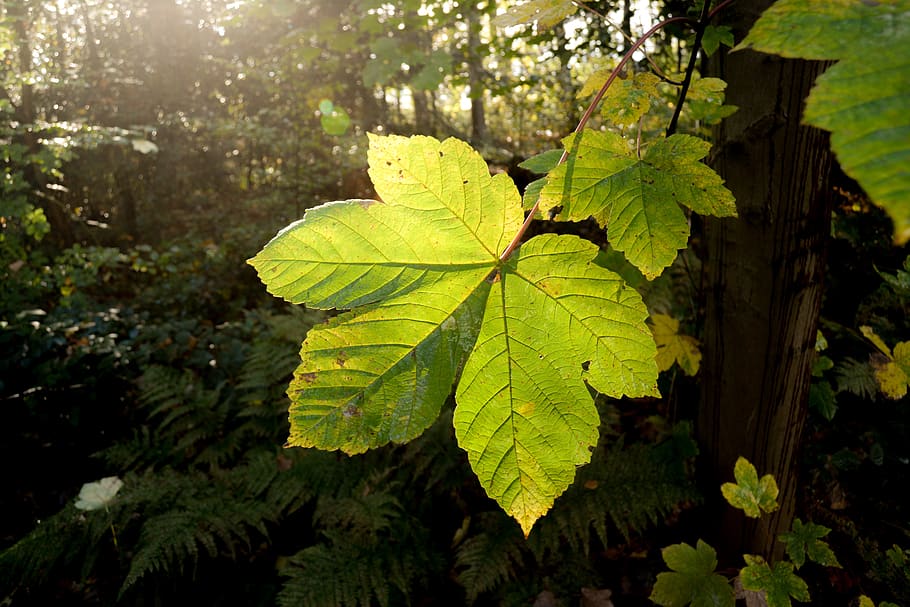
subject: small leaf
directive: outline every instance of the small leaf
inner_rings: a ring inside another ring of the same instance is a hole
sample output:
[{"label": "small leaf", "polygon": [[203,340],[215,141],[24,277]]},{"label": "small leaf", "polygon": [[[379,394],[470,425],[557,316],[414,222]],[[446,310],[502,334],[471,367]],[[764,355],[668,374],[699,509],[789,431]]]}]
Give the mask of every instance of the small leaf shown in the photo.
[{"label": "small leaf", "polygon": [[345,110],[335,105],[328,113],[321,113],[320,120],[321,127],[326,134],[334,136],[340,136],[345,134],[348,130],[351,124],[351,119]]},{"label": "small leaf", "polygon": [[122,487],[123,483],[117,476],[106,477],[98,481],[84,484],[79,493],[75,506],[78,509],[88,511],[96,510],[106,506],[110,503]]},{"label": "small leaf", "polygon": [[873,358],[872,365],[875,369],[875,377],[883,394],[887,397],[895,400],[903,397],[910,387],[910,342],[899,342],[894,348],[893,354],[881,338],[868,326],[861,326],[861,331],[865,337],[871,341],[886,357],[883,362],[880,358]]},{"label": "small leaf", "polygon": [[525,25],[535,21],[539,29],[547,29],[562,21],[576,12],[579,8],[570,0],[529,0],[519,5],[511,7],[507,12],[496,16],[493,20],[493,24],[498,27],[505,27]]},{"label": "small leaf", "polygon": [[662,557],[671,571],[658,574],[649,600],[664,607],[683,607],[690,604],[696,607],[733,607],[735,603],[734,592],[728,580],[715,572],[717,564],[716,553],[713,548],[699,539],[696,548],[684,543],[668,546],[662,550]]},{"label": "small leaf", "polygon": [[712,55],[723,45],[730,47],[734,47],[734,37],[730,26],[718,26],[708,25],[704,31],[702,41],[702,46],[708,56]]},{"label": "small leaf", "polygon": [[651,98],[659,98],[657,85],[660,81],[658,77],[649,72],[641,72],[635,74],[630,78],[615,80],[605,94],[602,101],[602,112],[605,119],[618,125],[628,126],[635,123],[650,110]]},{"label": "small leaf", "polygon": [[686,97],[686,105],[693,119],[701,121],[709,125],[714,124],[736,112],[739,107],[724,104],[727,83],[720,78],[707,77],[694,80]]},{"label": "small leaf", "polygon": [[657,363],[660,371],[666,371],[676,362],[680,367],[687,375],[694,376],[698,371],[701,359],[698,340],[690,336],[679,334],[679,321],[667,315],[654,313],[651,317],[652,330],[657,348]]},{"label": "small leaf", "polygon": [[829,528],[811,523],[804,524],[797,517],[794,521],[790,532],[781,535],[780,540],[785,543],[787,553],[797,568],[801,567],[805,562],[806,557],[815,562],[824,566],[835,567],[841,567],[835,555],[826,542],[820,540],[830,532]]},{"label": "small leaf", "polygon": [[810,384],[809,401],[809,408],[819,413],[822,417],[828,421],[833,420],[838,408],[836,402],[836,395],[830,383],[826,381]]},{"label": "small leaf", "polygon": [[721,488],[723,496],[732,506],[742,509],[748,517],[757,518],[761,515],[761,511],[768,513],[775,511],[779,506],[776,500],[778,493],[778,488],[775,480],[772,475],[768,474],[759,479],[755,468],[745,457],[739,457],[734,468],[735,483],[724,483]]},{"label": "small leaf", "polygon": [[[544,152],[527,159],[517,166],[538,174],[546,174],[556,166],[563,154],[562,150],[555,149]],[[537,203],[541,191],[548,180],[544,177],[533,181],[526,186],[522,199],[522,205],[524,209],[529,210]]]},{"label": "small leaf", "polygon": [[561,149],[552,149],[533,156],[521,162],[518,166],[534,173],[543,175],[547,173],[557,165],[563,153]]},{"label": "small leaf", "polygon": [[748,565],[740,571],[740,580],[744,589],[752,591],[764,591],[768,607],[792,607],[791,597],[799,602],[808,602],[810,598],[808,587],[803,579],[794,573],[794,564],[784,561],[775,563],[773,569],[759,556],[743,555]]},{"label": "small leaf", "polygon": [[734,216],[736,212],[733,197],[717,173],[699,161],[710,149],[709,143],[691,136],[678,134],[652,143],[641,160],[627,141],[616,133],[586,130],[579,134],[573,134],[562,141],[570,152],[567,162],[553,168],[540,195],[540,209],[543,214],[561,207],[556,219],[579,221],[592,217],[607,230],[611,246],[620,251],[651,280],[675,259],[678,250],[686,246],[689,233],[688,220],[679,205],[684,205],[699,213],[720,216]]}]

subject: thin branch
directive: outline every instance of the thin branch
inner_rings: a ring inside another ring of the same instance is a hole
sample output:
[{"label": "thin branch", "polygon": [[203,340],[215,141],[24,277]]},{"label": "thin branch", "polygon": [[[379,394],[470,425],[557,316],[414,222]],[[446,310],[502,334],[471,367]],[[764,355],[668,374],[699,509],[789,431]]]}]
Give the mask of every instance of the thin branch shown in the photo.
[{"label": "thin branch", "polygon": [[[598,17],[615,29],[621,34],[625,41],[631,44],[635,43],[630,34],[626,33],[621,27],[616,24],[605,14],[586,4],[581,0],[572,0],[572,3],[577,7],[587,11]],[[651,58],[646,51],[642,50],[645,58],[651,66],[658,77],[663,81],[678,86],[680,83],[675,82],[669,78]]]},{"label": "thin branch", "polygon": [[684,77],[674,112],[666,131],[667,137],[675,133],[684,102],[692,79],[697,62],[703,36],[710,19],[710,0],[705,0],[702,11],[696,26],[695,37],[687,68]]},{"label": "thin branch", "polygon": [[[575,129],[574,133],[580,133],[584,128],[601,100],[610,86],[631,58],[634,52],[649,38],[661,29],[674,22],[684,22],[693,23],[692,19],[685,17],[673,17],[655,25],[633,44],[613,70],[607,80],[590,103]],[[527,231],[539,208],[540,198],[537,200],[520,228],[500,257],[500,261],[506,261],[518,247],[522,238]],[[565,149],[557,165],[564,163],[568,159],[569,150]]]}]

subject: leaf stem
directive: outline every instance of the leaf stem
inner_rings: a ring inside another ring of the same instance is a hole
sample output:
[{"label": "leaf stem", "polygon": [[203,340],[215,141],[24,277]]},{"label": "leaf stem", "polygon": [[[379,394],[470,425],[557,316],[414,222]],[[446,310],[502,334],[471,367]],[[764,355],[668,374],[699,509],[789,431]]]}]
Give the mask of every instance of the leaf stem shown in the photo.
[{"label": "leaf stem", "polygon": [[[668,137],[675,133],[678,125],[678,122],[687,93],[691,83],[701,46],[702,39],[706,28],[713,14],[710,10],[711,1],[705,0],[702,8],[702,12],[696,24],[695,31],[695,36],[692,50],[680,90],[677,103],[672,117],[666,131],[666,136]],[[717,7],[722,8],[725,3],[723,3]]]},{"label": "leaf stem", "polygon": [[[684,22],[693,23],[693,19],[686,17],[673,17],[657,23],[638,39],[629,49],[613,70],[607,80],[590,103],[573,132],[580,133],[584,128],[601,100],[610,86],[637,50],[652,36],[661,29],[674,22]],[[539,208],[540,198],[539,198],[530,211],[522,225],[512,240],[500,256],[500,261],[505,262],[514,253],[531,224]],[[557,165],[564,163],[568,157],[569,151],[565,148]],[[696,33],[697,37],[703,32],[703,28]]]}]

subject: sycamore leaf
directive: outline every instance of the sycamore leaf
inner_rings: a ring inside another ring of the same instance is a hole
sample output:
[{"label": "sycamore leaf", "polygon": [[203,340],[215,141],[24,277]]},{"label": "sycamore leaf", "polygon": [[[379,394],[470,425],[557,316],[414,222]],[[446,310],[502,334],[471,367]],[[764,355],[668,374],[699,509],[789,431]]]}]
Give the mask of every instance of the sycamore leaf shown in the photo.
[{"label": "sycamore leaf", "polygon": [[874,357],[872,364],[875,369],[875,377],[883,394],[887,397],[893,399],[900,399],[905,395],[910,387],[910,342],[899,342],[894,348],[893,353],[879,336],[869,326],[861,326],[860,329],[864,336],[872,342],[886,357],[884,361]]},{"label": "sycamore leaf", "polygon": [[540,209],[543,213],[560,208],[556,219],[579,221],[592,217],[607,230],[610,243],[651,280],[675,259],[678,250],[686,246],[690,228],[680,203],[699,213],[721,216],[735,216],[736,210],[733,197],[718,175],[700,161],[708,152],[710,144],[695,137],[677,134],[657,141],[648,147],[643,158],[639,158],[631,144],[616,133],[586,130],[579,134],[573,134],[562,141],[570,153],[567,161],[552,170],[540,194]]},{"label": "sycamore leaf", "polygon": [[713,548],[699,539],[696,548],[684,543],[668,546],[662,550],[662,557],[672,572],[659,573],[649,598],[653,602],[664,607],[683,607],[690,604],[696,607],[733,607],[735,603],[734,592],[728,580],[715,572],[717,565],[716,553]]},{"label": "sycamore leaf", "polygon": [[78,509],[88,511],[100,509],[110,503],[122,487],[123,483],[117,476],[106,477],[98,481],[84,484],[80,490],[75,506]]},{"label": "sycamore leaf", "polygon": [[602,113],[606,119],[618,125],[627,126],[635,123],[650,110],[652,98],[659,98],[657,85],[660,81],[657,76],[649,72],[635,73],[631,78],[618,79],[613,82],[602,99]]},{"label": "sycamore leaf", "polygon": [[801,567],[805,562],[807,556],[811,560],[824,566],[835,567],[841,567],[835,555],[826,542],[820,540],[830,533],[829,528],[811,523],[804,523],[798,518],[794,520],[790,533],[781,534],[780,540],[785,543],[788,555],[797,568]]},{"label": "sycamore leaf", "polygon": [[524,25],[535,21],[539,29],[547,29],[557,24],[575,13],[579,8],[570,0],[529,0],[519,5],[511,7],[507,12],[496,16],[493,20],[493,24],[499,27],[506,27]]},{"label": "sycamore leaf", "polygon": [[698,340],[693,337],[679,333],[679,321],[670,316],[662,314],[652,314],[651,319],[651,328],[657,347],[657,362],[659,371],[667,371],[676,362],[687,375],[694,376],[698,371],[701,359]]},{"label": "sycamore leaf", "polygon": [[610,67],[595,70],[588,78],[576,94],[576,98],[583,99],[592,96],[600,90],[609,78],[614,68]]},{"label": "sycamore leaf", "polygon": [[578,238],[543,235],[526,242],[504,267],[492,287],[475,349],[466,365],[456,393],[455,430],[459,444],[467,451],[472,467],[489,495],[520,522],[527,535],[533,522],[550,508],[554,499],[573,481],[576,466],[586,463],[597,440],[598,416],[584,383],[605,394],[654,395],[653,364],[638,358],[647,350],[654,352],[651,337],[640,332],[645,317],[640,296],[615,274],[592,263],[598,252],[597,246]]},{"label": "sycamore leaf", "polygon": [[775,562],[773,569],[760,557],[749,555],[744,555],[747,566],[741,570],[740,575],[741,584],[745,590],[764,592],[768,607],[792,607],[791,597],[799,602],[808,602],[810,598],[808,587],[803,579],[794,573],[794,565],[786,561]]},{"label": "sycamore leaf", "polygon": [[330,203],[307,211],[304,219],[284,229],[251,262],[272,294],[313,307],[351,310],[310,331],[301,350],[301,361],[289,388],[291,430],[289,444],[358,453],[381,444],[411,440],[432,423],[461,372],[454,411],[456,434],[484,488],[527,531],[573,480],[576,466],[586,463],[597,440],[598,416],[585,385],[612,396],[657,395],[655,346],[645,323],[647,312],[640,296],[617,275],[593,263],[599,248],[574,236],[541,235],[526,242],[504,263],[499,258],[524,220],[518,192],[506,174],[491,177],[481,156],[458,140],[371,136],[368,160],[375,189],[384,202],[359,200]]},{"label": "sycamore leaf", "polygon": [[807,123],[832,132],[832,146],[843,169],[857,180],[873,201],[885,208],[894,219],[897,241],[902,242],[910,238],[910,0],[845,1],[841,0],[779,0],[762,15],[740,46],[789,57],[817,60],[840,60],[819,78],[807,101],[804,117]]},{"label": "sycamore leaf", "polygon": [[768,474],[759,479],[755,468],[745,457],[739,457],[735,463],[734,472],[736,483],[724,483],[721,488],[723,496],[731,505],[744,511],[747,516],[758,519],[762,511],[769,513],[775,511],[779,506],[776,500],[778,493],[778,488],[774,477]]}]

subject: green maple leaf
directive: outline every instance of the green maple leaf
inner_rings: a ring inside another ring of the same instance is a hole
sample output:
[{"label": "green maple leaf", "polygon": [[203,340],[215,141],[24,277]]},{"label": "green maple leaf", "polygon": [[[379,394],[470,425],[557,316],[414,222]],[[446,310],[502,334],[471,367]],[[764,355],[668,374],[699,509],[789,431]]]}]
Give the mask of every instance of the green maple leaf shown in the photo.
[{"label": "green maple leaf", "polygon": [[894,219],[897,238],[900,242],[910,239],[910,0],[847,1],[843,0],[779,0],[762,15],[740,46],[789,57],[839,61],[819,78],[807,101],[804,119],[808,123],[832,132],[832,146],[844,171],[855,178],[874,201],[886,209]]},{"label": "green maple leaf", "polygon": [[455,140],[371,136],[368,157],[374,187],[383,201],[342,201],[310,209],[302,220],[281,231],[251,262],[272,294],[313,307],[351,310],[310,331],[301,349],[301,362],[289,387],[291,428],[289,444],[358,453],[389,442],[404,442],[419,435],[433,422],[461,372],[454,415],[456,434],[485,490],[527,531],[573,480],[576,466],[586,463],[597,440],[598,416],[585,384],[612,396],[657,395],[655,347],[644,320],[647,313],[640,296],[617,275],[593,263],[598,247],[573,236],[541,235],[524,243],[505,263],[499,259],[524,220],[519,194],[507,175],[490,176],[484,160],[465,143]]},{"label": "green maple leaf", "polygon": [[732,506],[742,509],[748,517],[757,518],[761,515],[761,511],[769,513],[775,511],[779,506],[776,500],[778,493],[778,488],[775,480],[772,475],[768,474],[759,479],[756,469],[747,459],[739,456],[734,468],[734,476],[737,483],[724,483],[721,488],[723,496]]},{"label": "green maple leaf", "polygon": [[656,99],[660,96],[656,85],[661,81],[657,76],[649,72],[635,73],[631,78],[619,79],[613,82],[603,97],[601,110],[605,118],[618,125],[630,125],[635,123],[649,111],[652,99]]},{"label": "green maple leaf", "polygon": [[786,544],[786,551],[797,569],[803,565],[807,556],[811,560],[824,566],[835,567],[841,567],[835,555],[826,542],[820,540],[830,533],[829,528],[811,523],[804,523],[798,518],[794,520],[790,533],[781,534],[780,540]]},{"label": "green maple leaf", "polygon": [[792,607],[791,597],[799,602],[808,602],[810,598],[808,587],[803,579],[794,573],[794,566],[791,562],[782,561],[775,563],[773,569],[760,557],[749,555],[744,555],[747,566],[740,571],[740,580],[745,590],[764,592],[768,607]]},{"label": "green maple leaf", "polygon": [[735,603],[735,595],[728,580],[715,572],[717,565],[716,553],[713,548],[699,539],[696,548],[684,543],[668,546],[662,550],[662,556],[666,564],[672,571],[658,574],[656,582],[649,598],[652,602],[665,607],[683,607],[690,604],[696,607],[733,607]]},{"label": "green maple leaf", "polygon": [[535,21],[539,29],[547,29],[557,24],[575,13],[578,9],[577,5],[570,0],[529,0],[521,4],[512,7],[505,13],[496,16],[493,20],[494,25],[501,27],[524,25]]},{"label": "green maple leaf", "polygon": [[650,321],[657,348],[657,362],[659,371],[667,371],[675,362],[687,375],[694,376],[698,371],[701,359],[698,340],[693,337],[679,333],[679,321],[670,316],[662,314],[652,314]]},{"label": "green maple leaf", "polygon": [[714,26],[710,25],[705,28],[702,40],[702,46],[708,56],[713,54],[723,45],[730,47],[734,47],[734,37],[730,26]]},{"label": "green maple leaf", "polygon": [[609,243],[652,280],[675,259],[678,250],[686,247],[690,226],[680,204],[700,213],[721,216],[736,216],[733,196],[723,185],[722,179],[711,169],[699,161],[710,149],[709,143],[695,137],[677,134],[654,142],[640,159],[629,142],[616,133],[585,130],[580,134],[573,134],[562,141],[570,152],[567,162],[554,168],[540,194],[540,211],[545,214],[550,210],[559,210],[555,218],[579,222],[591,217],[608,230]]},{"label": "green maple leaf", "polygon": [[693,119],[701,121],[708,125],[715,124],[736,112],[739,107],[725,104],[725,90],[728,84],[720,78],[706,77],[694,80],[686,96],[686,104]]}]

